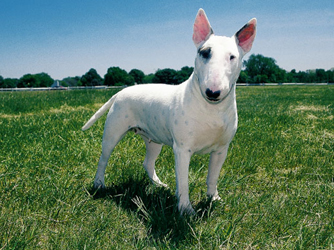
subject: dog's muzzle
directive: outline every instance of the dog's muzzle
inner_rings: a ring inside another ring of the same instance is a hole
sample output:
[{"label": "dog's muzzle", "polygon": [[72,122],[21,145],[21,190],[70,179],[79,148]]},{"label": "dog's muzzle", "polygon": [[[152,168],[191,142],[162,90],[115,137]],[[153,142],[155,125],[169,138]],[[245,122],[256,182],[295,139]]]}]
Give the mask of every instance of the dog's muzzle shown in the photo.
[{"label": "dog's muzzle", "polygon": [[[230,94],[234,88],[236,83],[233,83],[230,88],[228,92],[224,97],[220,98],[221,92],[220,90],[214,92],[208,88],[206,90],[204,94],[202,91],[200,91],[204,99],[205,97],[206,101],[212,104],[218,104],[225,100]],[[200,82],[199,79],[199,78],[196,72],[194,72],[194,76],[195,76],[198,83]]]},{"label": "dog's muzzle", "polygon": [[[218,98],[219,96],[216,99],[214,96],[215,93],[217,94],[218,94],[217,92],[219,92],[219,93],[220,96],[220,92],[221,91],[217,91],[215,92],[213,93],[211,98],[207,95],[208,96],[207,99],[209,102],[214,103],[214,104],[219,103],[225,100],[230,94],[234,88],[235,84],[236,83],[233,83],[230,88],[227,94],[222,98]],[[207,91],[205,92],[208,92],[208,88]],[[212,92],[211,90],[210,92]]]}]

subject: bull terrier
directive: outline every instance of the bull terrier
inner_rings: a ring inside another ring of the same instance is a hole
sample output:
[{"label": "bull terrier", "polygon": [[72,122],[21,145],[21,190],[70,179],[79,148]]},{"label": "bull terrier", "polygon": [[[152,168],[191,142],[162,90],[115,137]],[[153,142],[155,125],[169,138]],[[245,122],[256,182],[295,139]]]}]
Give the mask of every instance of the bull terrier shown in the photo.
[{"label": "bull terrier", "polygon": [[203,9],[199,9],[194,23],[192,39],[197,49],[194,71],[188,80],[179,85],[154,84],[138,85],[126,88],[111,97],[90,119],[81,130],[86,130],[109,109],[105,125],[102,143],[102,153],[99,161],[94,183],[94,188],[105,188],[104,175],[108,160],[114,148],[117,144],[128,131],[134,131],[143,138],[146,146],[146,155],[143,165],[149,177],[153,183],[165,186],[158,177],[155,170],[155,162],[161,150],[163,144],[172,147],[175,157],[176,189],[176,195],[178,199],[178,210],[182,213],[194,214],[195,212],[189,200],[188,173],[191,156],[195,153],[210,154],[207,179],[207,196],[213,200],[220,199],[217,189],[217,183],[221,168],[226,158],[229,145],[236,132],[238,120],[235,89],[237,80],[241,70],[243,56],[250,51],[256,34],[256,18],[252,19],[235,34],[231,37],[219,36],[215,35]]}]

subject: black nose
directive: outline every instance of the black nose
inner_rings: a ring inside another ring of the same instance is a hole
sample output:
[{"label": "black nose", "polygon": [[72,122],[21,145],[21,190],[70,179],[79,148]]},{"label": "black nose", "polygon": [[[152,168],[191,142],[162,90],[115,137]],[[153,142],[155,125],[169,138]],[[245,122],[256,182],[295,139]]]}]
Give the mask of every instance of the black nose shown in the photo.
[{"label": "black nose", "polygon": [[208,99],[211,100],[215,100],[213,101],[217,100],[217,99],[219,96],[221,92],[220,90],[214,92],[209,89],[206,89],[206,92],[205,92],[207,96]]}]

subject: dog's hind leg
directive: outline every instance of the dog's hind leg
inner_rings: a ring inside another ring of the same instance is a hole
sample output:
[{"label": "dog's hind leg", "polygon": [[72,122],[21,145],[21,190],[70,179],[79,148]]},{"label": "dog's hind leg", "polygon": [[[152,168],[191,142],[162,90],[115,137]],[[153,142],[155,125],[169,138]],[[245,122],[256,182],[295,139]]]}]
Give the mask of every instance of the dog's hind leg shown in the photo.
[{"label": "dog's hind leg", "polygon": [[162,145],[163,144],[158,144],[148,140],[148,139],[143,136],[141,137],[144,139],[146,147],[146,154],[145,159],[143,165],[149,177],[154,184],[157,184],[166,187],[168,186],[162,182],[161,182],[156,173],[155,168],[155,162],[157,158],[161,151]]},{"label": "dog's hind leg", "polygon": [[118,143],[123,137],[126,134],[127,130],[124,130],[124,126],[122,124],[118,124],[118,125],[114,122],[112,122],[112,118],[111,117],[107,117],[107,119],[103,136],[102,145],[102,153],[99,160],[98,167],[95,177],[94,184],[94,188],[98,189],[99,188],[105,188],[105,182],[104,177],[106,168],[108,161],[109,158],[113,150]]}]

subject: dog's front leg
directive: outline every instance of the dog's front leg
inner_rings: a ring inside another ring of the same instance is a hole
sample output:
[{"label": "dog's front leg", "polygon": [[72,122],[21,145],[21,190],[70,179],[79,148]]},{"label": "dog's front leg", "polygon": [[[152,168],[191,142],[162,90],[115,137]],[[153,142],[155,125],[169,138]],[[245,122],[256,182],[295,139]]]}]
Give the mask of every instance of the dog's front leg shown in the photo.
[{"label": "dog's front leg", "polygon": [[176,195],[178,199],[178,210],[179,210],[181,214],[186,213],[190,214],[194,214],[195,212],[190,202],[189,197],[188,176],[190,159],[192,154],[190,150],[183,149],[177,148],[179,147],[174,147],[175,161],[176,183]]},{"label": "dog's front leg", "polygon": [[228,149],[228,145],[224,146],[220,151],[212,152],[210,156],[210,160],[209,165],[207,180],[207,196],[213,200],[220,200],[220,199],[217,188],[217,183],[222,166],[226,158]]}]

